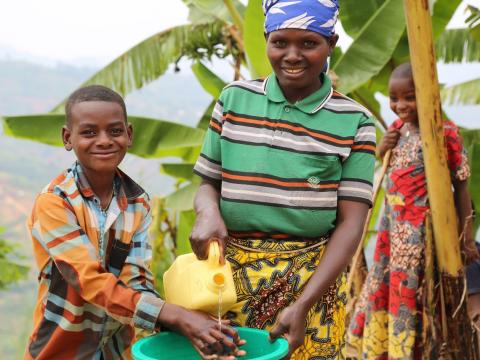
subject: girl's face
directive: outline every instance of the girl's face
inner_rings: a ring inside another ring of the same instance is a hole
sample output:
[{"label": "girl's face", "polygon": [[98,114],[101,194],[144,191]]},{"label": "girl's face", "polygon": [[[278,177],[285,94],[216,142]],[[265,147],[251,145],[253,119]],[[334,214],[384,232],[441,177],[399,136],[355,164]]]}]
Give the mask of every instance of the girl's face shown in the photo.
[{"label": "girl's face", "polygon": [[339,36],[335,35],[328,39],[318,33],[311,31],[299,29],[283,29],[269,33],[267,39],[267,55],[281,87],[287,100],[292,102],[303,99],[317,90],[321,87],[320,75],[329,56],[337,41]]},{"label": "girl's face", "polygon": [[414,83],[412,79],[408,77],[395,77],[390,79],[389,88],[390,108],[394,113],[398,115],[401,120],[406,123],[418,123],[418,119],[416,99]]}]

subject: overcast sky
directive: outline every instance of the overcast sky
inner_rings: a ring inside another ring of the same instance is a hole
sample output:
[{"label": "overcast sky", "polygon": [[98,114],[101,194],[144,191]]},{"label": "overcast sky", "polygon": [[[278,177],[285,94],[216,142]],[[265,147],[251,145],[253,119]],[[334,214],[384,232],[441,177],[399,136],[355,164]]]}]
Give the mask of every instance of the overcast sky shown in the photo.
[{"label": "overcast sky", "polygon": [[[72,64],[101,66],[106,64],[125,51],[147,37],[167,28],[187,22],[188,10],[181,0],[84,0],[80,1],[64,0],[0,0],[0,55],[9,55],[14,58],[19,56],[52,62],[63,62]],[[460,8],[455,17],[454,25],[461,23],[464,11]],[[480,7],[480,0],[469,0],[464,2]],[[344,36],[341,44],[346,45]]]}]

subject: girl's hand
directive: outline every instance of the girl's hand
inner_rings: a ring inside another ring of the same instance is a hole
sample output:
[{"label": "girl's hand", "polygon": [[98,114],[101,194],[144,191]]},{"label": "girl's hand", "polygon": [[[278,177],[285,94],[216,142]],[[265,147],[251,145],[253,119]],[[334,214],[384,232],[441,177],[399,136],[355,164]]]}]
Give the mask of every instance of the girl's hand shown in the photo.
[{"label": "girl's hand", "polygon": [[222,325],[220,326],[217,320],[208,314],[198,311],[191,311],[176,305],[165,303],[159,318],[160,323],[169,328],[187,337],[202,358],[207,360],[212,359],[232,360],[245,355],[245,351],[238,348],[246,342],[240,339],[237,332],[229,325],[229,320],[222,320]]},{"label": "girl's hand", "polygon": [[391,128],[384,135],[378,147],[377,154],[377,156],[383,158],[385,154],[388,150],[393,149],[397,144],[398,140],[400,136],[400,130]]},{"label": "girl's hand", "polygon": [[280,313],[274,326],[270,332],[270,337],[271,341],[283,336],[288,341],[289,347],[289,351],[287,355],[284,359],[289,359],[295,350],[302,345],[303,345],[306,332],[305,320],[306,318],[306,312],[294,303],[285,309]]},{"label": "girl's hand", "polygon": [[208,255],[208,249],[210,241],[215,240],[219,241],[220,253],[220,261],[223,265],[225,263],[224,254],[224,250],[228,241],[228,232],[224,222],[217,208],[217,209],[211,208],[213,209],[206,209],[201,212],[197,213],[196,219],[190,237],[190,241],[192,248],[198,259],[203,260],[207,259]]}]

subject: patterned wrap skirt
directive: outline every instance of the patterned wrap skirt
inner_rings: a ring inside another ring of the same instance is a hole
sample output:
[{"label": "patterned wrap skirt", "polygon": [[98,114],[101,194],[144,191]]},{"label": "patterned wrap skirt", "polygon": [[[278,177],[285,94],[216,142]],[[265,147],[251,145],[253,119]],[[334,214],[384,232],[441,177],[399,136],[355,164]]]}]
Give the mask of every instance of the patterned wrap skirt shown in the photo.
[{"label": "patterned wrap skirt", "polygon": [[[324,238],[314,242],[271,240],[256,240],[232,239],[226,249],[226,257],[232,266],[238,301],[225,317],[230,319],[233,325],[270,330],[275,323],[277,317],[282,310],[294,302],[299,296],[321,260],[328,238]],[[341,359],[344,345],[346,291],[346,273],[342,273],[323,296],[309,312],[305,322],[306,334],[304,343],[291,357],[295,360],[312,360]]]}]

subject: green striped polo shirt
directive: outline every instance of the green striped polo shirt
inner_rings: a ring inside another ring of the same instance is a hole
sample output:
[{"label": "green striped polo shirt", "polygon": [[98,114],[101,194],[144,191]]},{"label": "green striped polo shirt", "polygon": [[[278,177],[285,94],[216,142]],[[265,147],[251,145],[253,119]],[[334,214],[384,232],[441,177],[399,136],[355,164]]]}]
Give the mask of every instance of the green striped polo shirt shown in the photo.
[{"label": "green striped polo shirt", "polygon": [[371,113],[353,100],[333,90],[330,79],[324,75],[322,88],[306,98],[293,104],[286,100],[274,74],[264,80],[236,81],[224,88],[215,106],[200,156],[194,167],[195,173],[206,179],[221,182],[220,210],[231,236],[239,238],[266,238],[277,239],[300,238],[315,238],[331,232],[335,226],[338,200],[347,200],[363,202],[371,205],[375,157],[375,128]]}]

